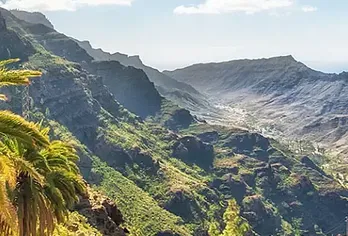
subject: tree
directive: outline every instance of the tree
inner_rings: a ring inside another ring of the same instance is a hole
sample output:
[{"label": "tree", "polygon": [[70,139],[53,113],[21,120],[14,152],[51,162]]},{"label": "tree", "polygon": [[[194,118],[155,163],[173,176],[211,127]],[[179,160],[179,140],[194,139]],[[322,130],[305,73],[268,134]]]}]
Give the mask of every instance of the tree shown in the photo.
[{"label": "tree", "polygon": [[239,236],[244,236],[250,229],[250,227],[248,223],[240,217],[240,209],[235,199],[228,201],[228,206],[224,214],[223,218],[226,225],[221,236],[232,236],[230,235]]},{"label": "tree", "polygon": [[[16,233],[17,231],[17,217],[15,209],[10,200],[8,194],[8,190],[13,190],[16,185],[16,170],[14,164],[11,159],[2,152],[0,152],[0,227],[0,231],[7,235],[11,232]],[[40,144],[48,144],[48,141],[42,136],[37,128],[32,123],[25,121],[22,117],[15,115],[8,111],[0,111],[0,137],[12,137],[21,140],[29,145]],[[0,61],[0,87],[15,85],[29,85],[29,78],[40,76],[42,72],[25,70],[7,70],[4,66],[18,61],[18,59],[10,59],[12,60]],[[0,100],[5,100],[8,98],[4,95],[0,93]]]},{"label": "tree", "polygon": [[[41,125],[26,121],[25,119],[8,111],[0,111],[0,209],[6,209],[0,212],[0,235],[18,235],[22,236],[39,235],[52,235],[55,223],[63,223],[68,213],[68,209],[78,200],[78,194],[84,194],[86,187],[76,165],[78,157],[74,148],[60,141],[50,141],[48,134],[50,129],[40,127]],[[4,62],[0,62],[0,86],[28,84],[29,78],[41,75],[39,72],[24,70],[5,70],[4,66],[18,60],[9,60]],[[0,95],[3,100],[7,97],[3,95]]]},{"label": "tree", "polygon": [[223,217],[225,225],[225,228],[221,234],[221,232],[219,228],[219,226],[216,222],[212,222],[210,225],[208,232],[210,236],[245,236],[250,230],[251,229],[249,225],[246,220],[243,219],[240,215],[240,208],[237,203],[235,199],[233,199],[228,201],[228,205]]},{"label": "tree", "polygon": [[210,223],[208,231],[209,236],[219,236],[221,232],[221,230],[219,228],[219,223],[214,221],[215,222]]}]

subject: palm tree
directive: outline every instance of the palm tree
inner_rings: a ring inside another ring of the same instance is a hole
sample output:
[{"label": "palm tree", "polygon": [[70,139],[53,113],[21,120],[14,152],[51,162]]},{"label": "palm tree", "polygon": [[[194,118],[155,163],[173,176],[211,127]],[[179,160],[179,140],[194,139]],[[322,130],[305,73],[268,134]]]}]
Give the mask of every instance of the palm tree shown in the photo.
[{"label": "palm tree", "polygon": [[[14,137],[20,140],[30,146],[38,145],[43,146],[48,145],[48,139],[41,134],[36,124],[27,121],[20,116],[16,115],[9,111],[0,111],[0,135]],[[0,88],[5,86],[22,85],[30,85],[30,78],[41,76],[41,72],[37,71],[27,70],[8,70],[5,66],[9,64],[14,63],[19,61],[19,59],[9,59],[11,60],[0,61]],[[7,100],[6,95],[0,93],[0,100]]]},{"label": "palm tree", "polygon": [[12,190],[16,187],[16,171],[13,164],[11,160],[1,152],[0,157],[0,209],[1,207],[0,214],[0,235],[10,235],[11,232],[15,234],[17,231],[17,225],[18,220],[16,210],[9,197],[7,193],[8,188]]},{"label": "palm tree", "polygon": [[[51,235],[54,229],[55,223],[62,223],[66,218],[69,209],[78,199],[78,194],[84,194],[86,187],[76,165],[78,157],[74,148],[60,141],[54,141],[50,142],[48,134],[49,130],[41,127],[41,125],[26,121],[21,117],[8,111],[0,111],[0,133],[1,137],[0,146],[0,209],[7,209],[0,213],[0,232],[4,232],[4,235],[18,235],[23,236],[34,235]],[[0,87],[2,86],[28,83],[28,77],[40,76],[40,72],[20,71],[9,71],[3,68],[8,63],[17,61],[16,59],[4,62],[0,62]],[[20,79],[14,77],[19,75]],[[1,98],[6,98],[2,94]]]},{"label": "palm tree", "polygon": [[[16,169],[14,164],[10,158],[4,153],[0,151],[0,227],[0,231],[7,235],[11,232],[16,233],[18,228],[16,226],[18,221],[15,207],[12,205],[7,192],[14,189],[16,185]],[[16,138],[31,146],[38,144],[46,145],[48,144],[48,140],[40,134],[40,132],[34,124],[26,121],[21,117],[14,114],[8,111],[0,111],[0,136],[3,137],[7,136]],[[10,59],[12,60],[0,61],[0,87],[15,85],[27,85],[30,83],[29,78],[40,76],[42,72],[26,70],[8,70],[4,67],[11,63],[18,62],[18,59]],[[4,95],[0,93],[0,100],[5,100],[8,98]]]}]

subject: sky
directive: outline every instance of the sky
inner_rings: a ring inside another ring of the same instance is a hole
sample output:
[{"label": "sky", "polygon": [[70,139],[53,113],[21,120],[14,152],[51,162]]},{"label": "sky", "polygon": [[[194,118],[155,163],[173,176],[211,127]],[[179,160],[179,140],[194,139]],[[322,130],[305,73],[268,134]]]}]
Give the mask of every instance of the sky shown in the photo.
[{"label": "sky", "polygon": [[94,47],[110,52],[119,52],[131,55],[139,55],[144,63],[162,70],[170,70],[198,63],[224,61],[247,58],[251,59],[287,55],[291,54],[298,60],[315,69],[327,72],[335,72],[348,71],[348,0],[0,0],[0,7],[11,9],[17,8],[29,11],[41,11],[48,17],[58,31],[81,40],[89,40]]}]

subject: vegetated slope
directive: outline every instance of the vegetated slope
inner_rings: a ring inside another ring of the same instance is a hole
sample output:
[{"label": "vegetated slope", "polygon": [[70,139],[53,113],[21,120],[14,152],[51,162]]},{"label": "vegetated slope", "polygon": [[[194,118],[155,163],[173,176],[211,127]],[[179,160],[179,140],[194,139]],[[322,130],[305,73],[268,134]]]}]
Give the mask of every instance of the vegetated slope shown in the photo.
[{"label": "vegetated slope", "polygon": [[[125,141],[127,130],[122,128],[128,124],[139,123],[138,118],[124,109],[114,98],[103,84],[101,79],[86,72],[80,66],[53,55],[46,51],[30,36],[18,35],[9,29],[4,29],[19,37],[27,37],[35,45],[33,53],[24,64],[25,67],[40,68],[45,72],[41,79],[34,81],[30,87],[29,94],[30,98],[26,98],[24,102],[29,100],[31,105],[31,118],[39,120],[44,119],[61,136],[69,136],[68,140],[80,148],[80,168],[86,179],[93,183],[89,178],[94,164],[99,158],[93,155],[101,155],[105,162],[108,158],[124,158],[126,162],[118,166],[126,175],[126,170],[131,171],[136,165],[133,159],[137,157],[136,147],[128,146],[129,150],[122,149],[121,144],[129,145],[130,141]],[[182,220],[178,217],[161,208],[155,200],[132,182],[128,180],[114,169],[117,179],[107,179],[114,183],[125,181],[124,188],[119,194],[122,198],[129,201],[127,206],[133,203],[132,208],[124,213],[129,222],[137,221],[152,211],[155,219],[162,219],[163,224],[151,218],[146,221],[138,221],[139,225],[135,224],[130,229],[136,228],[141,235],[153,235],[163,230],[170,230],[188,236],[190,231],[179,225]],[[22,54],[14,55],[25,60],[27,52],[23,50]],[[120,140],[120,143],[112,143],[107,139],[111,136],[116,140]],[[137,200],[138,198],[142,199],[147,195],[147,200]],[[3,43],[3,36],[8,34],[0,34],[1,39]],[[17,42],[9,39],[8,44]],[[17,103],[22,103],[22,99],[18,99]],[[23,27],[21,32],[26,31]],[[21,96],[20,92],[17,96]]]},{"label": "vegetated slope", "polygon": [[178,80],[182,80],[203,91],[216,101],[217,105],[226,110],[225,117],[233,119],[233,113],[240,111],[245,117],[246,123],[257,128],[258,130],[270,128],[280,131],[284,135],[292,138],[309,139],[322,144],[328,144],[331,148],[341,151],[347,152],[347,144],[346,140],[347,126],[346,119],[348,98],[347,91],[348,74],[344,72],[340,74],[327,74],[313,70],[296,60],[291,56],[284,56],[267,59],[249,60],[241,60],[219,63],[199,64],[171,72],[165,73]]},{"label": "vegetated slope", "polygon": [[[312,156],[306,157],[291,153],[277,143],[258,134],[238,129],[232,129],[200,123],[191,124],[189,114],[183,110],[177,110],[172,103],[162,100],[160,117],[145,120],[131,113],[118,103],[116,97],[104,83],[104,79],[82,69],[91,62],[84,60],[79,63],[69,61],[80,57],[85,58],[83,51],[78,49],[69,51],[69,60],[53,55],[44,48],[44,36],[35,34],[30,30],[37,27],[41,33],[43,25],[31,26],[17,20],[7,12],[2,10],[15,31],[5,28],[6,34],[0,34],[0,41],[6,40],[6,47],[15,50],[17,41],[2,37],[11,34],[20,39],[19,46],[28,41],[29,49],[15,55],[25,60],[22,66],[42,69],[44,73],[43,77],[33,82],[29,90],[29,98],[22,99],[22,91],[12,91],[10,107],[21,108],[23,102],[30,102],[30,119],[43,121],[52,128],[52,135],[71,143],[78,149],[80,158],[79,166],[86,180],[102,192],[114,200],[124,216],[125,225],[133,235],[206,235],[210,223],[216,221],[222,225],[222,215],[228,199],[236,198],[242,207],[242,214],[252,225],[256,235],[292,235],[300,230],[302,235],[322,235],[340,223],[348,209],[346,197],[348,193],[340,184],[324,173],[311,160]],[[178,133],[166,129],[160,123],[170,126],[175,121],[185,126],[176,126]],[[120,83],[127,83],[133,76],[125,77]],[[342,233],[344,228],[337,227],[334,233]],[[75,47],[70,41],[65,45]],[[129,68],[118,66],[126,72]],[[186,119],[181,119],[184,112]]]},{"label": "vegetated slope", "polygon": [[[128,109],[143,118],[150,116],[155,116],[163,111],[161,104],[165,102],[158,92],[153,84],[142,70],[122,65],[116,61],[93,61],[92,57],[72,39],[58,32],[53,29],[42,24],[32,24],[25,21],[13,20],[13,16],[6,12],[3,13],[9,15],[7,16],[9,26],[27,37],[30,37],[35,43],[40,45],[40,48],[44,49],[66,60],[77,63],[81,63],[82,67],[86,70],[102,78],[102,83],[105,84],[117,100]],[[181,110],[178,106],[176,109]]]}]

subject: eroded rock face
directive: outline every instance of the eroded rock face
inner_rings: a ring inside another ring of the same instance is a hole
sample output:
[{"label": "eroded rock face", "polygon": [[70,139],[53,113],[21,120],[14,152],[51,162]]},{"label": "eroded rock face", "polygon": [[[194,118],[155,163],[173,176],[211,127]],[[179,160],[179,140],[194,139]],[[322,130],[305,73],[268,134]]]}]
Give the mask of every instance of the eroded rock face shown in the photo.
[{"label": "eroded rock face", "polygon": [[154,115],[160,111],[162,98],[159,94],[152,82],[150,82],[146,74],[142,70],[131,67],[126,67],[115,61],[94,61],[86,66],[86,70],[92,73],[102,77],[103,82],[119,102],[129,110],[134,113],[143,118],[145,118],[150,115]]},{"label": "eroded rock face", "polygon": [[198,139],[192,136],[187,136],[180,139],[174,144],[173,149],[173,156],[182,160],[188,163],[194,163],[202,167],[207,168],[212,165],[214,154],[213,146],[206,143],[204,143]]},{"label": "eroded rock face", "polygon": [[97,192],[92,190],[89,187],[87,195],[80,198],[80,202],[74,207],[77,211],[88,219],[88,223],[100,231],[103,235],[108,236],[125,236],[128,230],[119,227],[124,221],[121,213],[114,202]]}]

